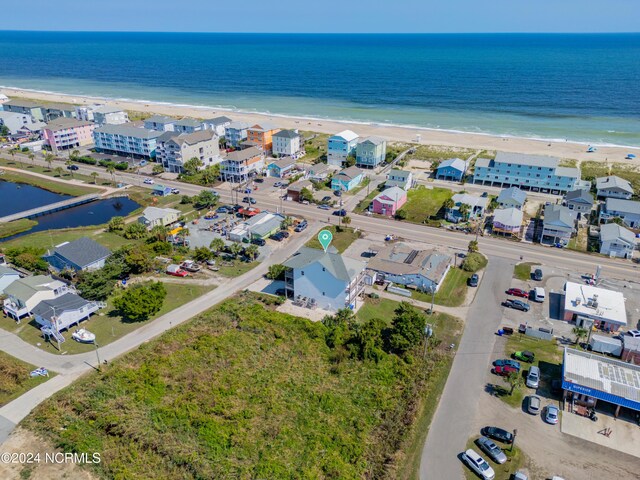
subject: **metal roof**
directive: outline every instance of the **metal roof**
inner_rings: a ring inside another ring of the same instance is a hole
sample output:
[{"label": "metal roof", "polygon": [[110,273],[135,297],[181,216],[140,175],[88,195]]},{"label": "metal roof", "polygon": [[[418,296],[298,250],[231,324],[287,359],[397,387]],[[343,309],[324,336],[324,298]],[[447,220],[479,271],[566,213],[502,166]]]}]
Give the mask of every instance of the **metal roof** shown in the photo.
[{"label": "metal roof", "polygon": [[51,300],[43,300],[34,307],[32,313],[49,321],[53,321],[53,317],[59,316],[66,311],[74,310],[78,310],[84,306],[92,303],[73,293],[67,293]]},{"label": "metal roof", "polygon": [[605,204],[605,212],[615,212],[628,213],[640,215],[640,202],[636,201],[614,198],[607,198]]},{"label": "metal roof", "polygon": [[616,188],[632,194],[635,193],[629,181],[626,180],[617,176],[608,176],[606,177],[600,177],[596,179],[596,190],[607,190]]},{"label": "metal roof", "polygon": [[381,137],[375,136],[369,136],[359,141],[359,144],[368,143],[370,143],[374,145],[378,145],[384,143],[385,139]]},{"label": "metal roof", "polygon": [[494,212],[494,216],[493,220],[494,224],[497,223],[507,226],[521,226],[523,219],[523,212],[515,207],[503,209],[496,209]]},{"label": "metal roof", "polygon": [[301,269],[315,263],[319,263],[334,277],[345,282],[350,282],[366,268],[366,263],[340,255],[334,248],[329,248],[327,252],[317,249],[307,247],[303,247],[285,262],[284,266],[295,269]]},{"label": "metal roof", "polygon": [[615,223],[610,223],[604,224],[600,227],[600,240],[604,242],[605,241],[609,241],[616,240],[620,239],[632,245],[636,244],[635,243],[635,234],[629,230]]},{"label": "metal roof", "polygon": [[466,171],[469,163],[459,158],[453,158],[442,161],[439,165],[437,169],[438,170],[449,167],[462,172]]},{"label": "metal roof", "polygon": [[[377,201],[383,203],[397,203],[399,199],[407,196],[407,192],[404,190],[396,186],[394,186],[385,189],[372,200]],[[383,197],[388,197],[386,198],[392,199],[390,201],[383,198]]]},{"label": "metal roof", "polygon": [[56,254],[66,260],[82,268],[107,257],[111,255],[111,251],[88,237],[82,237],[82,238],[56,246],[51,254]]},{"label": "metal roof", "polygon": [[501,190],[497,198],[497,203],[503,203],[509,200],[515,200],[519,205],[523,205],[525,203],[527,196],[526,192],[517,187],[512,187]]},{"label": "metal roof", "polygon": [[473,208],[478,207],[485,209],[489,200],[488,197],[483,197],[466,193],[456,194],[451,197],[455,205],[462,204],[468,205]]},{"label": "metal roof", "polygon": [[547,156],[514,153],[506,152],[497,152],[495,159],[495,163],[505,163],[519,165],[553,168],[557,167],[559,162],[559,158]]},{"label": "metal roof", "polygon": [[329,138],[339,138],[344,140],[348,142],[355,140],[360,136],[354,132],[350,130],[345,130],[336,134]]},{"label": "metal roof", "polygon": [[150,207],[145,208],[142,214],[142,217],[150,221],[161,219],[172,213],[181,214],[179,210],[168,208],[164,208],[154,207],[150,206]]}]

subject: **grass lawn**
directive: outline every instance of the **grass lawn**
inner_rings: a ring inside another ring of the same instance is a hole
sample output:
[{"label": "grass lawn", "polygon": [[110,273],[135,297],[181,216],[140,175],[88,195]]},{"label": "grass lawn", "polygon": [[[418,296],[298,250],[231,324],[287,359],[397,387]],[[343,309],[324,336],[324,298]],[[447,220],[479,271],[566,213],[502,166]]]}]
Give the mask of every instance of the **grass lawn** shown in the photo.
[{"label": "grass lawn", "polygon": [[367,211],[374,198],[382,191],[378,189],[375,189],[369,193],[369,195],[362,200],[357,205],[354,210],[355,213],[362,213]]},{"label": "grass lawn", "polygon": [[[475,442],[479,438],[479,434],[477,437],[472,437],[467,443],[466,449],[472,449],[481,455],[489,464],[495,472],[495,480],[510,480],[512,475],[525,464],[525,457],[517,445],[511,451],[508,445],[496,441],[496,444],[503,450],[507,457],[507,461],[501,465],[491,460],[489,456],[484,453]],[[478,476],[465,464],[463,464],[466,480],[477,480]]]},{"label": "grass lawn", "polygon": [[114,361],[100,372],[90,373],[43,403],[24,422],[24,426],[41,434],[66,451],[104,451],[103,461],[86,467],[102,478],[384,478],[402,458],[405,441],[413,440],[414,422],[425,406],[422,400],[436,390],[432,381],[447,365],[452,355],[435,346],[425,358],[416,354],[409,363],[393,354],[383,354],[377,362],[358,360],[347,355],[340,358],[326,345],[324,325],[277,312],[249,295],[239,295]]},{"label": "grass lawn", "polygon": [[[331,243],[340,253],[344,252],[353,242],[361,236],[361,232],[356,232],[352,227],[342,227],[339,233],[336,226],[329,226],[322,229],[323,230],[329,230],[333,235],[333,239]],[[306,246],[312,248],[322,249],[322,247],[316,236],[306,243]]]},{"label": "grass lawn", "polygon": [[0,238],[5,238],[28,230],[34,227],[38,222],[34,220],[24,218],[9,222],[0,224]]},{"label": "grass lawn", "polygon": [[261,263],[257,261],[250,262],[246,262],[236,259],[232,260],[226,261],[218,261],[216,265],[219,269],[217,273],[223,276],[233,278],[241,275],[251,270]]},{"label": "grass lawn", "polygon": [[40,384],[45,382],[50,378],[56,374],[49,371],[49,377],[44,377],[40,376],[34,377],[30,377],[30,372],[38,367],[29,364],[0,351],[0,407]]},{"label": "grass lawn", "polygon": [[371,181],[369,177],[365,177],[361,183],[356,187],[351,190],[343,193],[346,195],[354,195],[356,194],[365,188],[369,185]]},{"label": "grass lawn", "polygon": [[132,240],[126,239],[118,234],[104,231],[104,227],[95,226],[84,227],[61,229],[37,232],[8,241],[1,244],[3,248],[23,246],[32,246],[44,248],[50,248],[66,241],[72,241],[87,236],[106,247],[112,250],[127,244],[140,243],[142,240]]},{"label": "grass lawn", "polygon": [[453,191],[442,188],[434,188],[430,189],[422,186],[415,189],[411,189],[408,193],[408,198],[407,202],[402,208],[407,214],[407,221],[421,223],[431,217],[436,216],[445,201],[453,196]]},{"label": "grass lawn", "polygon": [[[99,189],[58,181],[27,174],[30,171],[54,177],[58,175],[44,167],[30,166],[24,169],[25,173],[4,170],[4,174],[0,178],[2,180],[11,182],[29,184],[53,192],[73,196],[79,196],[92,193],[99,192]],[[19,163],[4,159],[0,159],[0,166],[7,166],[15,168],[21,168]],[[63,174],[62,179],[67,180],[73,179],[68,174]],[[75,174],[75,178],[79,180],[81,179],[79,175]],[[93,179],[87,177],[90,181]]]},{"label": "grass lawn", "polygon": [[309,131],[302,131],[301,134],[303,138],[313,137],[312,139],[304,142],[304,147],[306,154],[305,156],[300,158],[300,161],[309,164],[313,164],[316,159],[326,155],[327,143],[329,136],[328,134],[322,134]]},{"label": "grass lawn", "polygon": [[390,323],[392,318],[394,317],[394,312],[400,302],[384,298],[375,299],[375,298],[366,297],[364,303],[357,312],[356,316],[361,322],[365,322],[374,318],[381,318]]},{"label": "grass lawn", "polygon": [[537,265],[533,263],[525,262],[517,264],[514,268],[514,272],[513,277],[523,281],[527,281],[531,279],[531,272],[532,266]]},{"label": "grass lawn", "polygon": [[[434,304],[451,307],[461,306],[464,302],[468,288],[467,281],[473,273],[466,272],[460,268],[451,268],[448,273],[443,283],[435,296]],[[432,296],[429,292],[412,291],[412,298],[425,302],[431,302]]]},{"label": "grass lawn", "polygon": [[583,252],[587,252],[588,234],[587,235],[588,228],[578,228],[577,233],[575,237],[571,238],[567,246],[569,249]]},{"label": "grass lawn", "polygon": [[[101,346],[108,344],[146,324],[158,317],[185,304],[211,290],[213,287],[197,285],[184,285],[169,283],[165,283],[167,294],[164,304],[158,314],[148,320],[141,322],[134,322],[124,321],[113,308],[112,298],[108,299],[106,308],[97,312],[88,320],[81,323],[81,327],[86,328],[96,335],[97,343]],[[20,325],[10,318],[0,318],[0,327],[6,330],[16,334],[26,342],[35,346],[39,343],[42,350],[52,353],[62,353],[57,350],[57,344],[52,344],[44,341],[39,328],[33,319],[30,323],[25,318]],[[94,345],[75,342],[70,335],[76,327],[72,327],[71,332],[62,332],[66,340],[61,346],[62,352],[68,354],[75,354],[95,350]]]}]

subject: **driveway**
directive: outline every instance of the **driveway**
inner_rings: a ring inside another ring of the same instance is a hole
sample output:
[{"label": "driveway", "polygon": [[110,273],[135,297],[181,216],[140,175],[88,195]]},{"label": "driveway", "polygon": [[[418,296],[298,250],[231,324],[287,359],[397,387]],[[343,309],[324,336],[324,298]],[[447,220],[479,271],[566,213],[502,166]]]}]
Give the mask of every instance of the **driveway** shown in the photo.
[{"label": "driveway", "polygon": [[503,258],[490,257],[488,266],[485,272],[474,301],[469,310],[465,330],[455,357],[450,374],[432,422],[422,454],[420,469],[420,478],[430,480],[450,480],[463,478],[463,466],[457,455],[464,450],[468,439],[473,431],[476,414],[478,396],[484,389],[486,374],[497,338],[495,334],[502,318],[500,299],[509,285],[514,264]]}]

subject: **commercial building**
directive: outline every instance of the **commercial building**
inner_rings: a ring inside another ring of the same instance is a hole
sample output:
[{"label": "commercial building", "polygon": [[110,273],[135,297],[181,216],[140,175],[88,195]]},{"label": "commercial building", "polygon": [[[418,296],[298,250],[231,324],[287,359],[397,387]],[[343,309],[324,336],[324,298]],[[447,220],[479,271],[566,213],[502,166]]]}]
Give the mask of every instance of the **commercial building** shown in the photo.
[{"label": "commercial building", "polygon": [[266,239],[271,235],[281,230],[281,225],[285,218],[283,215],[264,211],[241,223],[232,229],[229,235],[230,240],[239,242],[256,239]]},{"label": "commercial building", "polygon": [[604,224],[600,228],[600,253],[606,255],[613,257],[626,258],[628,259],[633,257],[634,250],[636,249],[636,243],[635,234],[629,230],[615,223]]},{"label": "commercial building", "polygon": [[202,130],[191,133],[176,134],[178,132],[166,132],[157,138],[156,157],[156,161],[162,165],[166,171],[174,173],[184,173],[184,163],[195,157],[202,162],[203,168],[220,163],[221,159],[217,134],[211,130]]},{"label": "commercial building", "polygon": [[348,156],[354,156],[357,146],[359,136],[355,133],[349,130],[345,130],[334,135],[328,139],[327,148],[327,163],[332,166],[341,167],[346,160]]},{"label": "commercial building", "polygon": [[526,201],[527,195],[524,191],[517,187],[510,187],[505,189],[501,190],[496,200],[498,204],[501,208],[512,208],[522,209]]},{"label": "commercial building", "polygon": [[403,189],[407,191],[413,186],[413,177],[412,172],[396,169],[391,169],[389,173],[385,182],[385,187],[389,188],[395,186]]},{"label": "commercial building", "polygon": [[601,223],[607,223],[619,217],[625,225],[631,228],[640,228],[640,202],[615,198],[606,198],[605,204],[601,206],[599,218]]},{"label": "commercial building", "polygon": [[575,322],[580,317],[590,319],[593,321],[595,327],[609,331],[616,331],[621,327],[627,326],[627,316],[625,308],[625,299],[622,293],[593,286],[580,284],[572,282],[567,282],[565,286],[564,311],[563,317],[566,322]]},{"label": "commercial building", "polygon": [[144,128],[150,130],[160,131],[161,132],[174,131],[174,126],[176,122],[176,119],[170,117],[159,115],[154,115],[144,120]]},{"label": "commercial building", "polygon": [[517,186],[525,190],[558,193],[569,191],[579,187],[582,183],[580,179],[580,172],[579,168],[563,167],[559,166],[559,159],[555,157],[498,152],[495,159],[480,158],[476,160],[473,178],[473,183],[478,184],[503,187]]},{"label": "commercial building", "polygon": [[43,130],[43,137],[50,147],[53,153],[57,153],[61,151],[72,149],[82,146],[91,145],[93,142],[93,133],[96,127],[95,123],[88,121],[83,121],[70,118],[61,117],[49,122]]},{"label": "commercial building", "polygon": [[155,158],[157,139],[163,132],[142,128],[138,128],[125,124],[123,125],[104,125],[95,129],[93,135],[96,150],[103,153],[127,156],[131,155],[136,158],[150,159]]},{"label": "commercial building", "polygon": [[42,122],[46,121],[46,113],[44,107],[40,104],[35,103],[27,100],[17,99],[12,99],[2,104],[4,112],[9,112],[30,115],[34,120]]},{"label": "commercial building", "polygon": [[62,243],[46,253],[43,257],[46,262],[56,271],[68,270],[83,271],[87,271],[99,269],[103,267],[107,258],[111,255],[111,251],[88,237],[84,237],[74,241]]},{"label": "commercial building", "polygon": [[228,147],[238,148],[242,142],[244,142],[247,138],[247,131],[249,127],[249,124],[242,122],[232,122],[225,127],[225,140]]},{"label": "commercial building", "polygon": [[305,247],[303,247],[283,264],[287,269],[285,273],[285,288],[288,297],[293,297],[298,300],[304,300],[310,306],[316,306],[325,310],[334,311],[344,308],[355,308],[359,297],[364,290],[364,283],[366,263],[340,255],[334,247],[330,247],[326,251]]},{"label": "commercial building", "polygon": [[462,181],[470,163],[459,158],[453,158],[442,161],[437,167],[435,175],[436,179],[454,181]]},{"label": "commercial building", "polygon": [[522,227],[523,219],[523,213],[520,209],[513,207],[509,208],[494,210],[492,232],[507,235],[519,235]]},{"label": "commercial building", "polygon": [[380,137],[374,136],[370,136],[358,141],[356,148],[356,166],[363,168],[374,168],[385,161],[386,155],[386,140]]},{"label": "commercial building", "polygon": [[50,122],[60,118],[64,118],[71,119],[76,118],[76,110],[74,105],[62,104],[47,104],[43,105],[44,115],[44,122]]},{"label": "commercial building", "polygon": [[308,191],[313,192],[313,185],[310,180],[300,180],[291,184],[287,188],[287,199],[291,201],[302,201],[302,191],[305,189],[310,190]]},{"label": "commercial building", "polygon": [[274,156],[284,156],[295,157],[301,152],[301,137],[297,130],[282,130],[272,135],[273,148],[272,146]]},{"label": "commercial building", "polygon": [[243,150],[238,150],[228,153],[221,163],[221,176],[224,181],[239,182],[244,182],[256,175],[264,169],[264,156],[262,150],[256,147],[251,147]]},{"label": "commercial building", "polygon": [[602,198],[609,198],[630,199],[634,192],[630,182],[617,176],[608,176],[606,177],[600,177],[596,179],[596,183],[597,197]]}]

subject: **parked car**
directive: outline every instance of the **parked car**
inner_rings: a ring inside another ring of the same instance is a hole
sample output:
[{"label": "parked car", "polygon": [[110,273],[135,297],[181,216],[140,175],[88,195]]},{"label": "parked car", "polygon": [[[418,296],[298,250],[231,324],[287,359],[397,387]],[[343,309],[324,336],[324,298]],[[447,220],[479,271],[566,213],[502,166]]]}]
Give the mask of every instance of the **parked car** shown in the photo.
[{"label": "parked car", "polygon": [[479,282],[479,277],[478,275],[474,273],[469,279],[468,281],[468,285],[471,287],[477,287]]},{"label": "parked car", "polygon": [[520,471],[518,471],[513,474],[512,480],[528,480],[528,476],[524,473]]},{"label": "parked car", "polygon": [[67,169],[72,170],[70,171],[75,171],[79,170],[79,167],[76,165],[69,165],[68,167],[67,165]]},{"label": "parked car", "polygon": [[282,182],[278,181],[274,183],[273,186],[277,188],[281,187],[282,186]]},{"label": "parked car", "polygon": [[145,178],[143,182],[145,184],[154,184],[154,180],[150,178]]},{"label": "parked car", "polygon": [[498,427],[488,426],[481,429],[481,434],[492,439],[497,440],[503,443],[510,444],[513,442],[513,433],[505,430]]},{"label": "parked car", "polygon": [[342,191],[340,190],[335,190],[333,193],[335,196],[340,197],[342,196]]},{"label": "parked car", "polygon": [[321,201],[321,202],[325,203],[326,202],[331,202],[331,200],[332,200],[330,196],[324,196]]},{"label": "parked car", "polygon": [[252,193],[252,189],[250,188],[245,188],[243,192],[243,193],[248,194]]},{"label": "parked car", "polygon": [[518,288],[511,288],[506,291],[507,295],[512,295],[518,297],[525,298],[529,298],[529,292],[526,291]]},{"label": "parked car", "polygon": [[534,273],[532,275],[533,280],[540,281],[543,279],[543,274],[541,269],[535,269]]},{"label": "parked car", "polygon": [[536,366],[531,366],[527,375],[526,382],[526,387],[537,389],[539,385],[540,375],[540,369]]},{"label": "parked car", "polygon": [[538,415],[540,412],[541,404],[541,400],[539,396],[535,395],[530,395],[532,396],[529,396],[527,401],[528,409],[527,409],[530,414],[534,415]]},{"label": "parked car", "polygon": [[487,193],[486,191],[482,193],[481,196],[483,198],[487,198],[488,196],[488,191]]},{"label": "parked car", "polygon": [[347,213],[345,209],[341,209],[339,210],[335,210],[333,213],[333,215],[341,217],[343,217],[347,215]]},{"label": "parked car", "polygon": [[505,453],[490,439],[486,437],[482,436],[476,442],[479,447],[483,451],[495,462],[499,464],[503,464],[507,461],[507,457]]},{"label": "parked car", "polygon": [[512,373],[517,373],[520,371],[514,367],[507,365],[504,366],[495,366],[493,369],[493,373],[500,376],[507,376],[511,374]]},{"label": "parked car", "polygon": [[504,301],[502,305],[506,307],[511,308],[525,312],[528,312],[530,309],[530,305],[527,303],[520,300],[516,300],[508,299]]},{"label": "parked car", "polygon": [[264,239],[260,238],[253,238],[250,243],[255,244],[253,245],[263,246],[267,243],[266,242]]},{"label": "parked car", "polygon": [[271,235],[269,238],[276,241],[281,242],[285,238],[283,234],[282,236],[282,232],[278,232],[278,233]]},{"label": "parked car", "polygon": [[558,423],[559,413],[559,408],[553,405],[549,405],[546,407],[544,419],[547,423],[552,424],[554,425]]},{"label": "parked car", "polygon": [[294,229],[295,232],[301,232],[307,228],[308,224],[306,221],[303,221],[299,223]]},{"label": "parked car", "polygon": [[217,214],[218,213],[225,213],[223,214],[229,213],[229,208],[225,206],[221,206],[216,209]]},{"label": "parked car", "polygon": [[514,358],[528,363],[532,363],[535,359],[535,355],[533,352],[529,351],[516,351],[513,355]]},{"label": "parked car", "polygon": [[282,236],[284,238],[288,238],[290,235],[288,231],[284,230],[281,231],[277,233]]},{"label": "parked car", "polygon": [[499,359],[495,361],[494,360],[493,365],[497,367],[510,366],[518,370],[520,370],[521,366],[520,363],[514,360],[508,359]]},{"label": "parked car", "polygon": [[319,205],[318,208],[324,210],[329,210],[332,208],[328,205],[324,204],[323,205]]},{"label": "parked car", "polygon": [[174,194],[180,194],[180,190],[176,188],[172,188],[171,193]]},{"label": "parked car", "polygon": [[139,164],[140,167],[143,167],[147,165],[149,163],[145,160],[141,160]]},{"label": "parked car", "polygon": [[478,475],[485,480],[493,480],[495,477],[495,472],[483,458],[476,452],[472,449],[469,449],[462,454],[462,460]]},{"label": "parked car", "polygon": [[626,332],[626,335],[633,337],[640,337],[640,330],[630,330]]},{"label": "parked car", "polygon": [[254,182],[258,183],[262,183],[264,182],[264,178],[262,178],[258,177],[260,178],[256,178],[255,177]]}]

